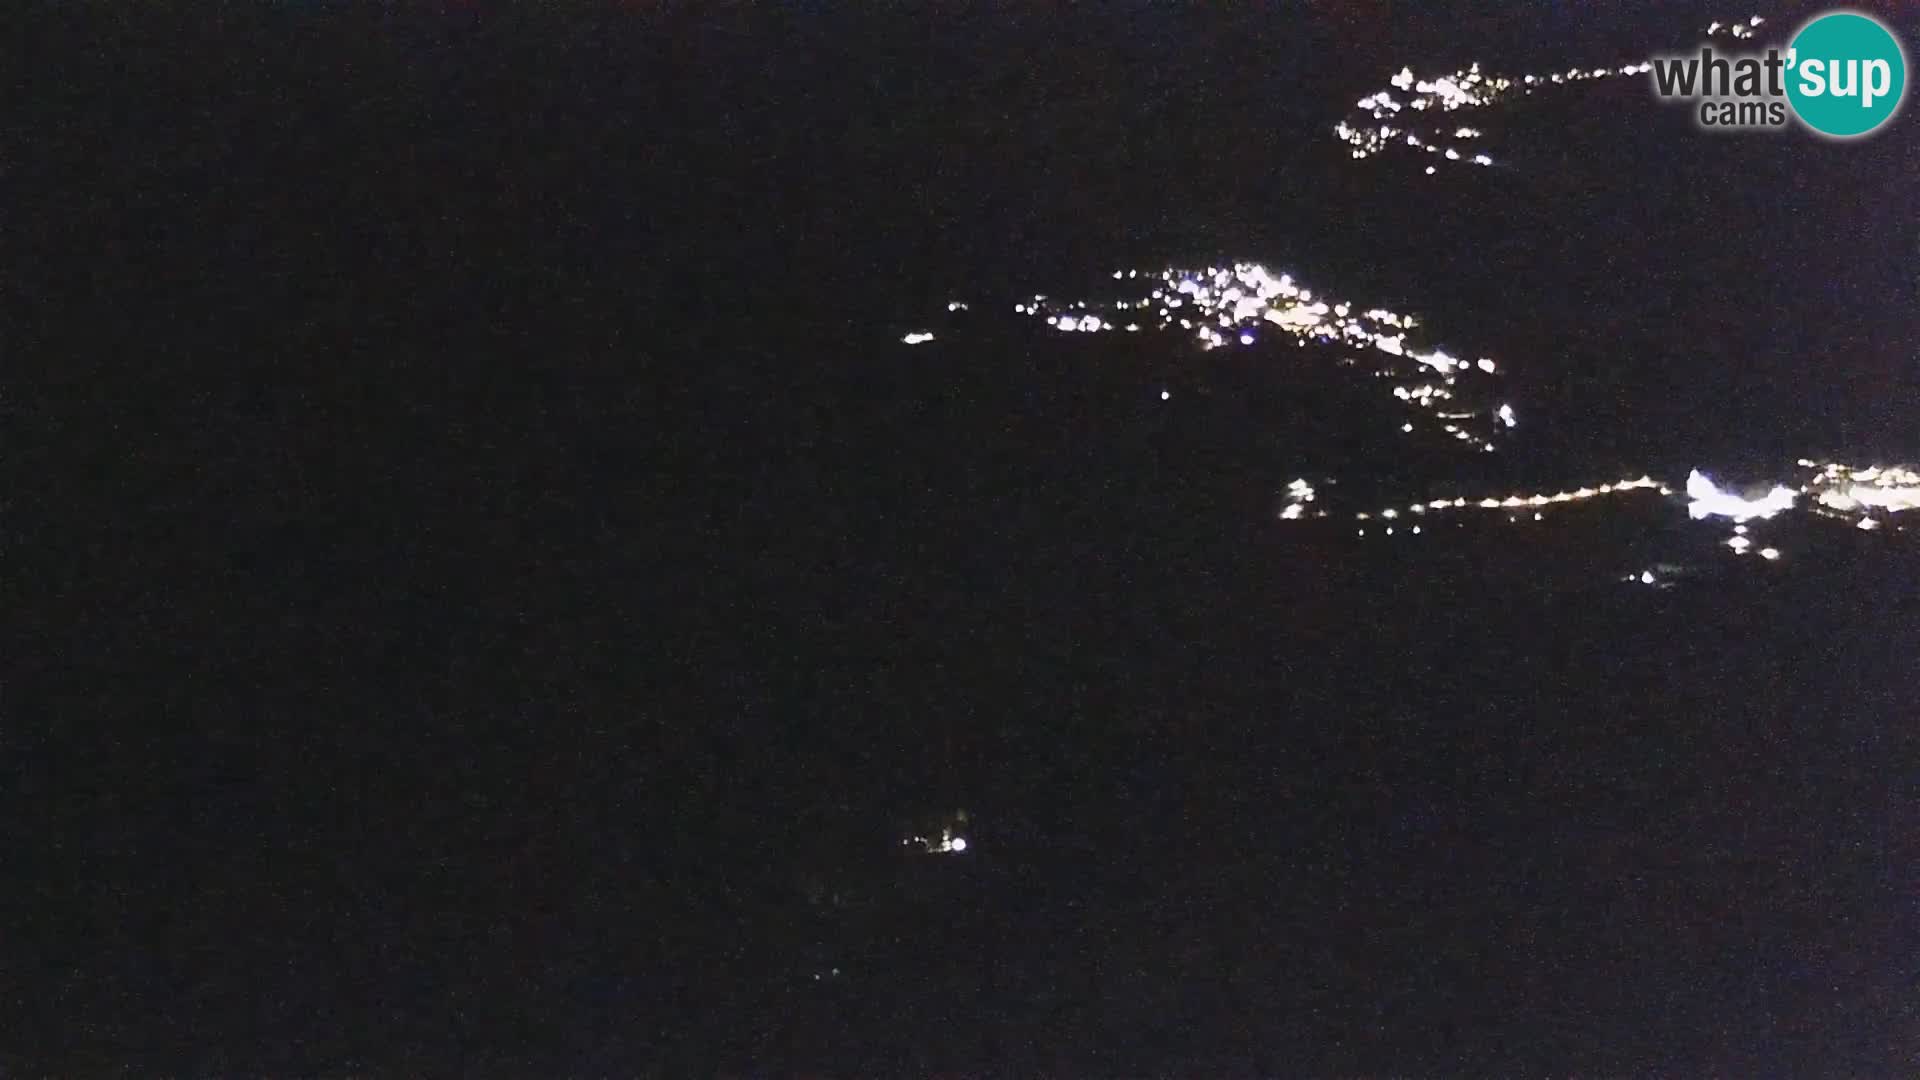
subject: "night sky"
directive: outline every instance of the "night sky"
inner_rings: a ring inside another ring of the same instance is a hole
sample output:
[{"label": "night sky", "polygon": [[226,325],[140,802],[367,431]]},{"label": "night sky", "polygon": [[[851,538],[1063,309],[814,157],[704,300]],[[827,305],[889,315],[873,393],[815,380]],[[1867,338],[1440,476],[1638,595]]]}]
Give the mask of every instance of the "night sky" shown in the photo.
[{"label": "night sky", "polygon": [[[1908,1075],[1920,1070],[1920,530],[1896,513],[1821,514],[1809,488],[1789,515],[1740,523],[1688,519],[1690,469],[1745,492],[1802,478],[1795,461],[1920,464],[1920,138],[1911,107],[1870,140],[1835,145],[1800,132],[1705,134],[1633,76],[1469,112],[1494,164],[1435,170],[1410,153],[1354,161],[1332,128],[1395,73],[1614,66],[1698,45],[1708,21],[1760,13],[1781,29],[1818,10],[1626,2],[1494,4],[1375,2],[1235,5],[409,4],[38,5],[20,19],[0,173],[23,187],[6,214],[0,512],[8,634],[0,683],[1,1073],[579,1075]],[[1419,315],[1418,344],[1497,360],[1513,444],[1461,460],[1387,391],[1409,376],[1266,333],[1205,351],[1185,332],[1061,333],[1015,304],[1109,303],[1139,273],[1246,260],[1366,307]],[[1454,496],[1559,491],[1646,473],[1675,491],[1525,513],[1473,508],[1386,541],[1380,508]],[[1920,42],[1912,4],[1861,5]],[[1283,522],[1289,481],[1312,476],[1317,498]]]}]

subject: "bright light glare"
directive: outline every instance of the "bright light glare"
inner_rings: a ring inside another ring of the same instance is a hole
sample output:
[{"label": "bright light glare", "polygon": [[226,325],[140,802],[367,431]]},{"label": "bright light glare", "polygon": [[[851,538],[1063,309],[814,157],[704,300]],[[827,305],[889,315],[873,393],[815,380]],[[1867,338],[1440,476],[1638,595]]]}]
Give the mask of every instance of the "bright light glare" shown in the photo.
[{"label": "bright light glare", "polygon": [[1757,500],[1750,500],[1724,492],[1717,488],[1709,478],[1695,469],[1689,473],[1686,490],[1691,502],[1688,508],[1690,518],[1697,520],[1710,516],[1726,517],[1736,522],[1743,522],[1756,518],[1766,519],[1795,506],[1797,492],[1777,484],[1766,496]]}]

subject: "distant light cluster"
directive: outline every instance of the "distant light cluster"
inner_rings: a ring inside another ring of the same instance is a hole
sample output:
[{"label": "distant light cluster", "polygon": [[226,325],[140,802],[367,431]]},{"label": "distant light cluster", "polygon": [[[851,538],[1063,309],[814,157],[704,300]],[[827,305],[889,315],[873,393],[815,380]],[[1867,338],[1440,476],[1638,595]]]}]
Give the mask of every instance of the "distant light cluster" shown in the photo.
[{"label": "distant light cluster", "polygon": [[1204,351],[1236,345],[1248,348],[1269,339],[1345,350],[1346,363],[1364,355],[1375,376],[1387,380],[1396,399],[1418,414],[1440,421],[1442,434],[1474,451],[1495,451],[1494,435],[1516,425],[1512,408],[1486,395],[1483,402],[1474,396],[1500,368],[1492,359],[1463,360],[1437,348],[1424,351],[1408,339],[1418,322],[1415,318],[1379,308],[1360,310],[1354,304],[1318,295],[1286,273],[1275,274],[1259,263],[1243,262],[1200,270],[1114,271],[1112,280],[1136,283],[1130,295],[1104,304],[1051,302],[1043,293],[1014,306],[1016,313],[1042,318],[1058,332],[1078,334],[1150,329],[1191,334]]},{"label": "distant light cluster", "polygon": [[943,829],[937,838],[916,835],[903,839],[902,844],[928,854],[960,854],[968,850],[969,844],[966,838],[955,833],[950,829]]},{"label": "distant light cluster", "polygon": [[1363,522],[1373,520],[1395,521],[1407,517],[1444,513],[1459,510],[1505,511],[1510,513],[1523,510],[1534,512],[1531,520],[1543,520],[1541,509],[1610,496],[1622,496],[1644,491],[1653,491],[1670,496],[1673,491],[1649,476],[1604,483],[1596,487],[1585,487],[1551,493],[1513,494],[1475,498],[1461,497],[1409,503],[1403,507],[1390,507],[1375,512],[1361,511],[1353,514],[1354,520]]},{"label": "distant light cluster", "polygon": [[1500,100],[1515,87],[1510,79],[1484,77],[1477,62],[1468,69],[1430,79],[1418,79],[1410,68],[1405,68],[1390,80],[1390,87],[1358,100],[1354,113],[1335,127],[1336,136],[1351,146],[1351,157],[1358,161],[1382,152],[1390,146],[1402,145],[1457,162],[1467,160],[1483,167],[1494,163],[1488,155],[1476,152],[1469,158],[1449,140],[1472,140],[1482,135],[1476,128],[1444,124],[1439,116],[1462,109],[1486,107]]},{"label": "distant light cluster", "polygon": [[1799,465],[1814,472],[1812,477],[1800,490],[1813,499],[1815,513],[1854,520],[1861,529],[1877,528],[1881,518],[1920,508],[1920,472],[1908,466],[1873,466],[1857,468],[1837,463],[1819,463],[1801,458]]},{"label": "distant light cluster", "polygon": [[[912,852],[937,855],[958,855],[968,851],[971,845],[965,834],[969,820],[967,813],[963,810],[941,815],[936,819],[922,822],[917,829],[902,838],[901,845]],[[931,827],[937,823],[939,828]]]},{"label": "distant light cluster", "polygon": [[1755,31],[1765,20],[1756,14],[1744,22],[1738,21],[1730,23],[1713,22],[1706,28],[1705,35],[1712,37],[1725,34],[1735,39],[1752,39],[1755,35]]},{"label": "distant light cluster", "polygon": [[[1406,66],[1389,80],[1389,87],[1359,99],[1351,113],[1334,127],[1335,136],[1348,145],[1352,160],[1363,160],[1393,149],[1432,155],[1434,160],[1483,166],[1494,165],[1493,157],[1461,143],[1482,137],[1480,129],[1455,124],[1448,117],[1461,110],[1485,108],[1550,87],[1652,72],[1651,60],[1618,66],[1582,68],[1516,76],[1487,75],[1477,61],[1465,69],[1425,79]],[[1712,24],[1706,29],[1709,38],[1723,33],[1737,39],[1751,39],[1764,20],[1756,15],[1745,21]],[[1426,175],[1436,174],[1436,165],[1427,165]]]},{"label": "distant light cluster", "polygon": [[1324,510],[1309,512],[1309,505],[1315,501],[1317,493],[1312,485],[1304,478],[1297,478],[1287,485],[1286,495],[1287,503],[1278,516],[1282,520],[1299,520],[1309,516],[1323,518],[1327,516]]}]

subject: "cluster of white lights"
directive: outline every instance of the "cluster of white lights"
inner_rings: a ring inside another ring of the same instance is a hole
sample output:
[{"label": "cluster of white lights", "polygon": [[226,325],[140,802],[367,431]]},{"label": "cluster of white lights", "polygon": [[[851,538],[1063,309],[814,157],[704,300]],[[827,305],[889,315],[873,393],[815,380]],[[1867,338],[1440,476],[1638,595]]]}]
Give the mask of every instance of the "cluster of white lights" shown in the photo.
[{"label": "cluster of white lights", "polygon": [[1408,332],[1418,325],[1414,318],[1379,308],[1359,310],[1353,304],[1318,295],[1286,273],[1276,274],[1256,262],[1200,270],[1114,271],[1113,280],[1137,282],[1131,295],[1102,304],[1050,302],[1043,293],[1014,306],[1016,313],[1044,318],[1047,325],[1065,334],[1176,329],[1192,335],[1206,351],[1235,344],[1248,348],[1273,337],[1302,347],[1315,344],[1343,350],[1347,356],[1368,355],[1376,377],[1389,379],[1395,398],[1424,413],[1437,413],[1445,403],[1447,420],[1482,420],[1477,431],[1457,422],[1444,425],[1446,435],[1477,450],[1495,450],[1491,434],[1514,425],[1511,407],[1496,406],[1490,396],[1482,407],[1459,407],[1469,384],[1479,385],[1479,377],[1500,371],[1493,359],[1463,360],[1440,349],[1424,351],[1410,342]]},{"label": "cluster of white lights", "polygon": [[1920,472],[1906,466],[1873,466],[1857,468],[1837,463],[1821,463],[1801,458],[1799,466],[1813,471],[1813,476],[1800,490],[1813,498],[1815,512],[1828,516],[1855,519],[1858,527],[1866,531],[1879,527],[1881,518],[1920,508]]},{"label": "cluster of white lights", "polygon": [[1468,161],[1484,167],[1494,162],[1484,153],[1465,154],[1448,140],[1468,140],[1481,137],[1478,129],[1453,125],[1450,136],[1438,115],[1493,104],[1514,88],[1510,79],[1484,77],[1477,62],[1467,69],[1432,79],[1418,79],[1410,68],[1404,68],[1390,80],[1391,87],[1358,100],[1353,116],[1337,125],[1334,133],[1351,147],[1351,157],[1360,160],[1400,144],[1453,162]]},{"label": "cluster of white lights", "polygon": [[[1550,87],[1652,72],[1651,60],[1613,67],[1575,68],[1547,73],[1516,76],[1491,76],[1483,73],[1480,63],[1434,78],[1419,78],[1411,68],[1404,68],[1389,80],[1389,88],[1359,99],[1353,112],[1334,127],[1335,136],[1348,145],[1351,159],[1362,160],[1395,148],[1432,155],[1434,160],[1488,166],[1494,163],[1488,153],[1465,153],[1458,142],[1482,137],[1479,129],[1454,125],[1445,116],[1463,109],[1484,108]],[[1725,32],[1737,39],[1750,39],[1764,20],[1755,15],[1750,20],[1727,23],[1714,22],[1706,29],[1709,37]],[[1436,174],[1435,164],[1425,167],[1426,175]]]},{"label": "cluster of white lights", "polygon": [[1760,16],[1756,15],[1744,22],[1737,21],[1725,24],[1715,21],[1708,26],[1705,32],[1709,38],[1724,33],[1735,39],[1749,39],[1755,37],[1755,29],[1765,21]]},{"label": "cluster of white lights", "polygon": [[969,844],[965,837],[957,834],[951,828],[944,828],[937,838],[915,835],[902,840],[903,846],[912,847],[930,854],[959,854],[968,850]]},{"label": "cluster of white lights", "polygon": [[[1304,478],[1298,478],[1289,482],[1286,492],[1287,504],[1279,514],[1281,520],[1299,520],[1309,515],[1308,505],[1316,500],[1316,492],[1312,485]],[[1326,513],[1322,511],[1310,515],[1316,517],[1325,517]]]}]

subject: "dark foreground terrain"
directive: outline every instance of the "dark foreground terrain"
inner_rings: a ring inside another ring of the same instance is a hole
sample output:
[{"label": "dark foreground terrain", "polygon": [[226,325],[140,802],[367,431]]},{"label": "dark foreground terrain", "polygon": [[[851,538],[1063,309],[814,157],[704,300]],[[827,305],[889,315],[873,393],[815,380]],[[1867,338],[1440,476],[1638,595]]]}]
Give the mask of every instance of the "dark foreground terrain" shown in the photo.
[{"label": "dark foreground terrain", "polygon": [[[63,58],[14,129],[40,197],[16,225],[22,319],[9,339],[3,533],[14,568],[0,763],[7,860],[0,1071],[49,1072],[628,1074],[1904,1075],[1920,1069],[1916,535],[1833,531],[1771,563],[1736,559],[1666,510],[1471,522],[1395,547],[1272,515],[1303,456],[1386,490],[1433,483],[1347,388],[1243,354],[1052,340],[984,309],[1122,266],[1250,256],[1427,318],[1435,339],[1511,367],[1540,449],[1512,468],[1571,481],[1709,466],[1762,479],[1798,454],[1911,460],[1916,394],[1912,125],[1845,151],[1796,136],[1708,141],[1618,87],[1512,119],[1515,168],[1421,186],[1415,170],[1355,169],[1324,129],[1412,52],[1629,48],[1646,13],[1623,3],[1464,24],[1368,4],[1274,16],[858,16],[677,8],[538,19],[448,5],[373,18],[282,6],[181,14],[66,7],[32,24],[43,56]],[[899,843],[911,820],[965,808],[969,850],[914,858]],[[983,316],[920,350],[898,339],[960,297]],[[1653,559],[1695,568],[1667,591],[1618,580]]]}]

